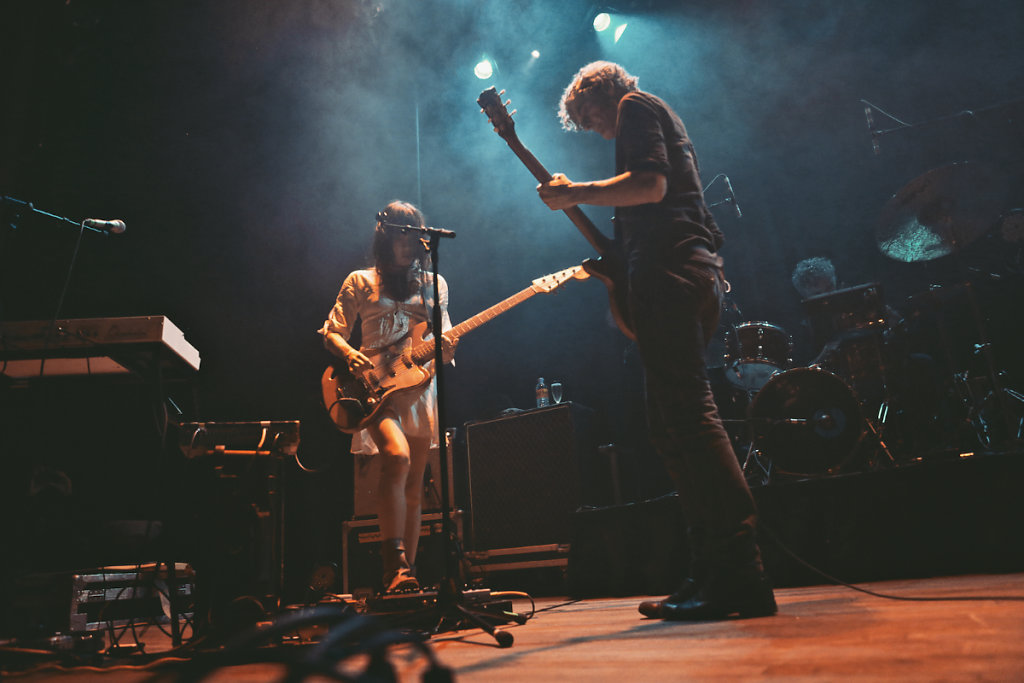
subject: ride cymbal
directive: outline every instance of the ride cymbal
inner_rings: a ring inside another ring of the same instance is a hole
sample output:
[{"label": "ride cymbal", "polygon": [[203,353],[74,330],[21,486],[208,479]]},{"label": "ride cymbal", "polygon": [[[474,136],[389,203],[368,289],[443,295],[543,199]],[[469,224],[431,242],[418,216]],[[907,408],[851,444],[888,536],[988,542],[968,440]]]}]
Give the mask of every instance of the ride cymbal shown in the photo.
[{"label": "ride cymbal", "polygon": [[1006,179],[987,165],[974,162],[959,162],[931,170],[908,183],[889,200],[883,209],[876,233],[876,243],[884,255],[903,262],[918,262],[929,261],[959,251],[989,231],[1003,212],[1008,186]]}]

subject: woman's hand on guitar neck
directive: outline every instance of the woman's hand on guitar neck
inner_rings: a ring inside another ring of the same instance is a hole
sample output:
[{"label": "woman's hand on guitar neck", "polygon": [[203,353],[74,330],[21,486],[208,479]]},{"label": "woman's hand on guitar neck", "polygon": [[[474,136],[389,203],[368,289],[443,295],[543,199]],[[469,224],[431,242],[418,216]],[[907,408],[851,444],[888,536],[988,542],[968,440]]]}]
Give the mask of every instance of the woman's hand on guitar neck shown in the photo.
[{"label": "woman's hand on guitar neck", "polygon": [[456,347],[460,339],[456,338],[450,339],[446,336],[442,335],[442,358],[445,364],[453,362],[454,355]]}]

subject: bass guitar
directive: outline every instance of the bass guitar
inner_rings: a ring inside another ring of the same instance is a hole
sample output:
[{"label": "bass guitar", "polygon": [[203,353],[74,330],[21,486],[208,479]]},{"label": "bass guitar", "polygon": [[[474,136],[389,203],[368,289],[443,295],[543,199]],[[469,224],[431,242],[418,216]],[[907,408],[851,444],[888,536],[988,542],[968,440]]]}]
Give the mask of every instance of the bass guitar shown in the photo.
[{"label": "bass guitar", "polygon": [[[610,309],[617,326],[628,338],[635,341],[636,337],[630,322],[626,297],[625,276],[625,264],[614,243],[597,228],[577,205],[563,210],[584,237],[598,253],[599,258],[583,261],[585,271],[599,280],[608,287]],[[514,128],[515,124],[507,108],[508,102],[503,103],[501,97],[505,91],[498,93],[493,86],[480,94],[477,102],[498,134],[508,145],[537,180],[542,183],[550,181],[553,177],[519,139]]]},{"label": "bass guitar", "polygon": [[[365,428],[394,396],[423,388],[434,375],[433,366],[427,367],[434,358],[434,339],[424,339],[428,323],[422,322],[415,326],[408,337],[402,342],[370,357],[373,367],[353,375],[343,360],[339,359],[326,368],[321,379],[322,401],[332,421],[339,430],[349,433]],[[590,275],[581,265],[535,279],[530,286],[455,326],[442,335],[450,341],[459,338],[538,293],[552,293],[571,279],[587,279]]]}]

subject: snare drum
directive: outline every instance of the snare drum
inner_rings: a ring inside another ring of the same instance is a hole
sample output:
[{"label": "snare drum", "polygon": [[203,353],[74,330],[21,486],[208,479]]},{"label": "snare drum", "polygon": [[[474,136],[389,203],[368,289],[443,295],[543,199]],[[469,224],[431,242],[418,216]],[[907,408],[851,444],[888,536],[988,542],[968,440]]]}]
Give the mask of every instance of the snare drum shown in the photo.
[{"label": "snare drum", "polygon": [[761,389],[771,377],[789,365],[791,361],[792,343],[790,336],[780,327],[767,322],[758,321],[744,323],[729,329],[726,334],[726,375],[730,383],[749,392],[755,392]]}]

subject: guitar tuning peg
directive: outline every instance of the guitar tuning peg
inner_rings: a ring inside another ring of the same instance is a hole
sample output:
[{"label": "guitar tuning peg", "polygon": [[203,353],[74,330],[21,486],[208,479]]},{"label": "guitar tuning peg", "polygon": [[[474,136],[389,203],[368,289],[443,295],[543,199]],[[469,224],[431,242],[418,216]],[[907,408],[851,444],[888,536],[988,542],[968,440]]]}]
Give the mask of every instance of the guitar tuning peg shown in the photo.
[{"label": "guitar tuning peg", "polygon": [[507,90],[503,89],[498,93],[499,96],[503,96]]},{"label": "guitar tuning peg", "polygon": [[510,113],[509,115],[510,117],[514,116],[517,112],[517,110],[513,109]]}]

